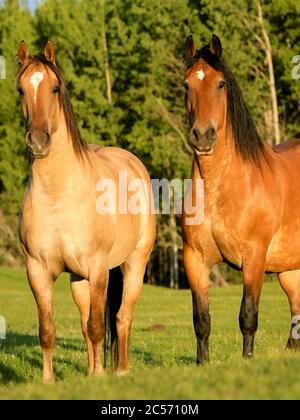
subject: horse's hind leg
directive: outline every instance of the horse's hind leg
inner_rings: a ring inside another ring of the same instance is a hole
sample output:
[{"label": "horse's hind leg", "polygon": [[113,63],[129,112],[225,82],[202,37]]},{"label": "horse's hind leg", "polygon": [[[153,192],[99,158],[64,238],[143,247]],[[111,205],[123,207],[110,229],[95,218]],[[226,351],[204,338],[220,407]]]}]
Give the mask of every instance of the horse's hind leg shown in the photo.
[{"label": "horse's hind leg", "polygon": [[93,375],[101,375],[103,372],[103,362],[102,364],[103,347],[105,336],[105,314],[108,280],[109,270],[105,268],[101,268],[101,260],[97,268],[97,261],[96,260],[90,271],[89,281],[90,295],[90,309],[88,323],[88,335],[92,343],[94,358],[94,366]]},{"label": "horse's hind leg", "polygon": [[126,260],[122,266],[123,280],[123,291],[122,302],[119,310],[117,316],[118,355],[119,359],[118,362],[117,373],[120,377],[128,372],[128,362],[129,340],[132,322],[134,306],[140,294],[142,288],[145,270],[148,258],[133,254]]},{"label": "horse's hind leg", "polygon": [[88,330],[87,325],[89,316],[90,306],[90,295],[89,282],[85,279],[79,278],[75,275],[71,274],[70,278],[71,282],[71,289],[74,301],[78,308],[80,312],[81,318],[81,325],[82,331],[86,344],[88,354],[89,374],[90,376],[93,372],[94,366],[94,362],[93,347],[90,339],[88,335]]},{"label": "horse's hind leg", "polygon": [[39,321],[39,335],[43,358],[43,383],[50,383],[54,382],[52,362],[52,354],[56,336],[54,323],[53,322],[53,310],[52,291],[54,280],[44,268],[38,263],[32,262],[27,264],[27,274],[30,286],[37,304]]},{"label": "horse's hind leg", "polygon": [[287,348],[296,350],[300,350],[300,269],[295,271],[285,272],[279,274],[279,280],[282,288],[286,294],[288,298],[291,312],[292,322],[291,330],[287,345]]}]

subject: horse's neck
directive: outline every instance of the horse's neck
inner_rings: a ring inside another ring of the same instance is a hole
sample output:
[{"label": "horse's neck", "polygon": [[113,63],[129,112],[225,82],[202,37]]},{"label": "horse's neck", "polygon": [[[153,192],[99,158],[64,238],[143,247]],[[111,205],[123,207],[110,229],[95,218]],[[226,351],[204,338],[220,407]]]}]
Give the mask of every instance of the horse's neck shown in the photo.
[{"label": "horse's neck", "polygon": [[234,160],[236,160],[236,154],[234,148],[234,144],[232,140],[226,134],[225,129],[223,133],[219,134],[216,144],[214,152],[210,155],[204,155],[204,156],[195,154],[194,165],[194,169],[204,181],[206,189],[211,190],[218,188],[220,183],[224,180],[224,176],[230,174],[230,168]]},{"label": "horse's neck", "polygon": [[233,191],[238,179],[240,184],[240,186],[249,179],[251,169],[250,165],[243,163],[241,158],[236,151],[234,141],[230,135],[225,133],[226,134],[220,136],[217,141],[215,149],[212,155],[204,156],[199,156],[195,155],[194,164],[194,176],[202,178],[204,181],[204,190],[206,199],[213,205],[220,195],[228,191]]},{"label": "horse's neck", "polygon": [[72,185],[78,185],[79,181],[78,177],[82,171],[82,163],[75,153],[71,136],[67,128],[64,115],[61,115],[60,120],[59,127],[55,134],[53,134],[51,148],[48,157],[41,159],[35,159],[32,164],[31,169],[31,187],[43,194],[56,196],[62,193],[64,194],[71,189]]},{"label": "horse's neck", "polygon": [[201,177],[204,181],[204,191],[206,201],[213,207],[228,200],[236,199],[239,202],[240,195],[244,195],[245,191],[249,191],[260,183],[263,184],[268,178],[271,186],[274,181],[274,175],[272,169],[274,158],[274,154],[272,150],[268,145],[264,145],[264,150],[259,167],[253,162],[243,160],[236,150],[234,141],[229,133],[222,138],[218,139],[215,150],[211,156],[195,156],[194,163],[194,171],[193,178]]}]

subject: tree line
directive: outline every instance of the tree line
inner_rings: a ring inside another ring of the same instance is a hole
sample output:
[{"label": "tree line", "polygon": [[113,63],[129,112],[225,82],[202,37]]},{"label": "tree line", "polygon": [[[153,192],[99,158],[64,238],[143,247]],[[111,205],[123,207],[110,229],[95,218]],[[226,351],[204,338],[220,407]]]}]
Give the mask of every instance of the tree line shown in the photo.
[{"label": "tree line", "polygon": [[[26,1],[5,0],[0,3],[0,54],[6,61],[6,79],[0,81],[0,264],[16,265],[20,260],[17,236],[17,218],[29,167],[24,142],[24,128],[19,101],[14,85],[17,45],[23,38],[32,51],[38,52],[50,38],[57,48],[59,59],[65,71],[72,102],[78,118],[82,135],[87,142],[126,148],[142,159],[152,178],[189,179],[193,155],[187,144],[187,130],[182,83],[184,74],[183,48],[186,37],[192,33],[199,47],[208,42],[214,32],[222,39],[226,59],[238,80],[263,140],[271,144],[276,144],[299,133],[300,82],[296,68],[300,52],[300,3],[292,0],[213,0],[115,0],[40,0],[35,10],[30,10]],[[157,242],[147,273],[147,282],[181,288],[185,283],[181,260],[180,220],[177,215],[158,215],[158,229]],[[215,270],[215,279],[232,278],[232,273],[224,268]]]}]

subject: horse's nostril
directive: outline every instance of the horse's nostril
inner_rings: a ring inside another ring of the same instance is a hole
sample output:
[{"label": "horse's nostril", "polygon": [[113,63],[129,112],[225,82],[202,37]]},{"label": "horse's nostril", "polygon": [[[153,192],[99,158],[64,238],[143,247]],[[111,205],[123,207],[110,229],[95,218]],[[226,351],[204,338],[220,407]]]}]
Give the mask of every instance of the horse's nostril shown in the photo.
[{"label": "horse's nostril", "polygon": [[27,132],[26,137],[26,141],[27,145],[31,146],[32,144],[32,134],[29,130],[29,132]]},{"label": "horse's nostril", "polygon": [[212,126],[209,130],[209,133],[208,133],[210,137],[214,137],[216,134],[216,132],[214,128]]},{"label": "horse's nostril", "polygon": [[46,140],[47,138],[46,142],[48,145],[51,141],[51,136],[49,132],[47,130],[46,135]]},{"label": "horse's nostril", "polygon": [[193,129],[193,134],[197,141],[201,140],[200,139],[200,133],[198,129]]}]

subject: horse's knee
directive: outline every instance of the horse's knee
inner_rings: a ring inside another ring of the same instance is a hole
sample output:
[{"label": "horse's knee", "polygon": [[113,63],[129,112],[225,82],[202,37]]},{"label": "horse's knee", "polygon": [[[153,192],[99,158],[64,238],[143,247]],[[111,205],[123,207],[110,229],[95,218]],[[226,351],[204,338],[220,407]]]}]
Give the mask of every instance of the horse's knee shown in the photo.
[{"label": "horse's knee", "polygon": [[201,340],[204,340],[209,338],[211,331],[211,318],[209,313],[207,310],[198,314],[194,314],[193,317],[194,326],[196,337]]},{"label": "horse's knee", "polygon": [[132,316],[130,314],[126,314],[122,313],[117,315],[117,326],[118,330],[121,330],[130,328],[132,320]]},{"label": "horse's knee", "polygon": [[48,321],[49,322],[44,322],[40,324],[39,331],[40,342],[42,347],[42,348],[49,349],[53,348],[55,343],[56,334],[55,327],[53,323]]},{"label": "horse's knee", "polygon": [[241,331],[244,336],[249,335],[249,336],[254,335],[257,330],[258,326],[258,306],[255,302],[254,298],[250,297],[244,296],[242,301],[240,313],[239,318],[239,322]]},{"label": "horse's knee", "polygon": [[81,327],[83,335],[87,334],[88,332],[88,322],[89,318],[87,317],[81,317]]},{"label": "horse's knee", "polygon": [[203,340],[208,339],[210,335],[211,331],[211,318],[208,305],[204,304],[201,300],[199,296],[193,295],[193,318],[195,334],[198,339]]},{"label": "horse's knee", "polygon": [[126,331],[130,330],[132,322],[132,314],[124,312],[125,311],[120,311],[117,315],[116,319],[118,335],[122,334],[124,332],[128,332]]},{"label": "horse's knee", "polygon": [[101,328],[99,324],[100,323],[95,323],[91,318],[88,320],[87,327],[87,332],[90,339],[93,344],[94,344],[98,343],[101,339]]}]

